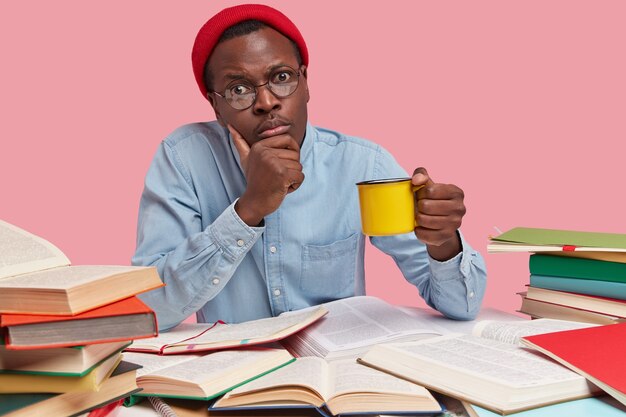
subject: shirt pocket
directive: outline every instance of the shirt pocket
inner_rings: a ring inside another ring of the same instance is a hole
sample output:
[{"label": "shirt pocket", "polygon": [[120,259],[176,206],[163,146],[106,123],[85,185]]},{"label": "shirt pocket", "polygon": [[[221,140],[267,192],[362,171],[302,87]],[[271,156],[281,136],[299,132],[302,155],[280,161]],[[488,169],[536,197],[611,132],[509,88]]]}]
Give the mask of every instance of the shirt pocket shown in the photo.
[{"label": "shirt pocket", "polygon": [[355,295],[355,282],[357,249],[359,234],[355,233],[345,239],[326,245],[303,245],[300,282],[300,289],[304,292],[303,297],[310,301],[310,304],[318,304],[337,299]]}]

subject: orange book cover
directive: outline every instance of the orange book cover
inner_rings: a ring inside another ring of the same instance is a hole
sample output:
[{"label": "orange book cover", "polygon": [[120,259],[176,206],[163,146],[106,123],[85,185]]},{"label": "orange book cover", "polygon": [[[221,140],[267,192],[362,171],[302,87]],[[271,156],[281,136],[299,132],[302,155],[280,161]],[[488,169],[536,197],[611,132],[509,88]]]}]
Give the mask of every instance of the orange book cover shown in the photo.
[{"label": "orange book cover", "polygon": [[[81,338],[81,334],[76,334],[67,340],[49,342],[44,344],[38,343],[34,345],[22,344],[15,344],[11,337],[13,329],[29,327],[41,329],[42,334],[46,332],[44,324],[51,323],[89,321],[95,326],[105,323],[108,318],[123,318],[131,316],[149,315],[153,324],[151,330],[145,334],[132,336],[133,339],[155,337],[158,333],[158,328],[154,311],[134,295],[128,298],[72,316],[37,315],[19,314],[6,314],[0,315],[0,328],[4,329],[6,349],[15,349],[44,348],[72,346],[83,344],[109,342],[129,339],[128,335],[118,334],[116,335],[114,331],[110,334],[103,333],[95,335],[95,339]],[[71,324],[66,328],[71,329],[73,325]],[[121,320],[116,322],[123,324]],[[81,326],[82,323],[75,323]]]},{"label": "orange book cover", "polygon": [[523,338],[523,344],[543,353],[590,380],[622,403],[626,402],[626,323],[621,323],[529,336]]}]

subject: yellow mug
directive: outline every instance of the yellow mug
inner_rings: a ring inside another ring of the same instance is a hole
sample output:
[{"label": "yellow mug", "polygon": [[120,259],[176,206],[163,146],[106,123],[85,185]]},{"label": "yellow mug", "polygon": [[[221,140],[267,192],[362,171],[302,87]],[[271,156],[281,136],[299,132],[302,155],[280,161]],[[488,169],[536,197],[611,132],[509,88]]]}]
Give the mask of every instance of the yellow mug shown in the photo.
[{"label": "yellow mug", "polygon": [[364,234],[372,236],[384,236],[412,232],[417,225],[415,218],[415,204],[414,193],[423,186],[413,186],[410,178],[392,178],[366,181],[357,183],[360,206],[362,230]]}]

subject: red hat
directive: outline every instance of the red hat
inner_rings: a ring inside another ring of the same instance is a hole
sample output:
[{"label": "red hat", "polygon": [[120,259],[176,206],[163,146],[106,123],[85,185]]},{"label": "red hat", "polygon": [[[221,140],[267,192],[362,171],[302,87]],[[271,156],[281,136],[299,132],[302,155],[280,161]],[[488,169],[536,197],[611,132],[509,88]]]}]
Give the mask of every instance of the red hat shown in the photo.
[{"label": "red hat", "polygon": [[223,32],[231,26],[246,20],[257,20],[263,22],[281,33],[296,43],[299,49],[303,65],[308,65],[308,51],[302,35],[292,21],[279,11],[268,6],[257,4],[244,4],[224,9],[208,20],[199,31],[196,37],[192,51],[192,65],[196,81],[203,96],[207,99],[207,88],[204,82],[204,71],[206,63]]}]

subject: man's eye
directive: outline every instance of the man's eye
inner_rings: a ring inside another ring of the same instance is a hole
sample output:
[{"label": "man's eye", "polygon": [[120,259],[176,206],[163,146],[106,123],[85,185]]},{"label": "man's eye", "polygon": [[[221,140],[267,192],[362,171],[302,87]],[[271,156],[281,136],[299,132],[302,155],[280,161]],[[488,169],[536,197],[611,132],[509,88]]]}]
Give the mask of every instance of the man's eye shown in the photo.
[{"label": "man's eye", "polygon": [[292,79],[293,75],[291,72],[287,71],[281,71],[274,74],[273,81],[272,79],[273,83],[279,83],[277,84],[289,82]]},{"label": "man's eye", "polygon": [[251,93],[252,89],[248,86],[243,84],[239,84],[239,85],[232,86],[230,89],[232,95],[243,95]]}]

